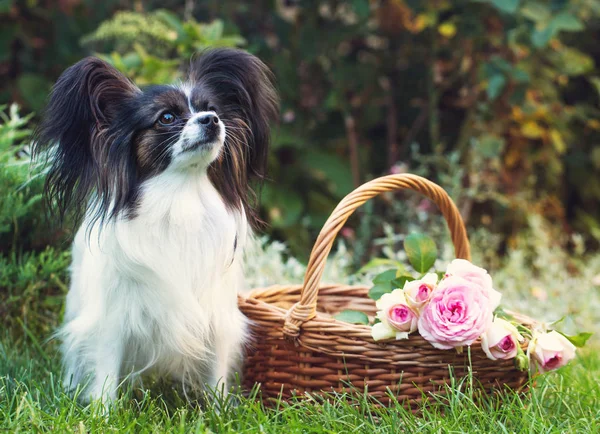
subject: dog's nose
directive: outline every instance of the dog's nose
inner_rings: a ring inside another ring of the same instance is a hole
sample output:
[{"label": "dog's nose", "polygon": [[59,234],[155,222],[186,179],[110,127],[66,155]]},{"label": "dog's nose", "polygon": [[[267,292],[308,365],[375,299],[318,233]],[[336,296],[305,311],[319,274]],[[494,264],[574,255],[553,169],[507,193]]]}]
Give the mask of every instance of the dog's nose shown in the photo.
[{"label": "dog's nose", "polygon": [[212,123],[214,124],[218,124],[219,123],[219,119],[217,115],[213,114],[203,114],[205,115],[199,116],[196,120],[196,122],[203,125],[208,125]]}]

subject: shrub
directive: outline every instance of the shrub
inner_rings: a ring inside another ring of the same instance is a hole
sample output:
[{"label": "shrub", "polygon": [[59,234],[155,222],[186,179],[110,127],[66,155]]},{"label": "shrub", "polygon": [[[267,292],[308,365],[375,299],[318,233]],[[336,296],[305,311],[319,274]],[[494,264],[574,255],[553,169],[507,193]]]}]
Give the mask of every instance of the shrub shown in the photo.
[{"label": "shrub", "polygon": [[[7,109],[6,105],[0,107],[0,227],[0,317],[5,325],[15,325],[18,321],[35,331],[48,332],[55,326],[66,284],[66,270],[69,260],[69,253],[61,251],[63,233],[56,227],[51,226],[44,212],[42,202],[43,174],[31,165],[29,154],[29,140],[31,132],[27,125],[32,115],[20,117],[16,104]],[[58,247],[47,247],[53,243]]]}]

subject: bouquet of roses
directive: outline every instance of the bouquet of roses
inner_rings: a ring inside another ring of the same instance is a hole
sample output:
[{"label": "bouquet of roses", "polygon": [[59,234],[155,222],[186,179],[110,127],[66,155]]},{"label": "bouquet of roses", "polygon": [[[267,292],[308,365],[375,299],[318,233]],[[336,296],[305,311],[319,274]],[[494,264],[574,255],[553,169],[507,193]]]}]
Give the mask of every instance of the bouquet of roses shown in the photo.
[{"label": "bouquet of roses", "polygon": [[[531,368],[533,372],[544,372],[562,367],[575,357],[576,347],[583,346],[591,333],[581,333],[575,336],[567,336],[555,330],[550,330],[550,325],[541,325],[537,328],[529,329],[516,322],[511,321],[511,316],[499,309],[501,294],[494,289],[492,278],[485,269],[479,267],[464,259],[454,259],[443,273],[428,272],[436,261],[437,249],[432,239],[420,234],[412,234],[405,239],[404,245],[410,264],[420,274],[417,278],[397,270],[386,271],[374,279],[375,286],[369,291],[369,296],[375,300],[378,311],[372,325],[372,335],[375,341],[391,339],[407,339],[411,333],[417,332],[434,347],[440,349],[455,349],[459,351],[478,342],[489,359],[494,360],[514,359],[517,367],[523,370]],[[345,310],[335,318],[358,323],[369,323],[367,315]],[[530,340],[526,354],[521,346],[525,339]]]}]

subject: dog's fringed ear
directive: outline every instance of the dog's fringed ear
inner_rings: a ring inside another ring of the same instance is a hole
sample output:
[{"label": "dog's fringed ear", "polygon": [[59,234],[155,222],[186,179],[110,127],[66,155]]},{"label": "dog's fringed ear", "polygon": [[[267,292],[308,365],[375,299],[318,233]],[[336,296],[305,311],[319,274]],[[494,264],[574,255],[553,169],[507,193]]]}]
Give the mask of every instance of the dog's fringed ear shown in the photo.
[{"label": "dog's fringed ear", "polygon": [[248,175],[261,179],[265,176],[270,137],[270,125],[278,119],[279,113],[279,100],[274,85],[274,76],[267,66],[258,58],[244,51],[230,48],[222,48],[208,50],[201,54],[199,58],[192,63],[190,77],[193,81],[209,85],[211,89],[217,92],[220,98],[225,98],[231,111],[241,111],[250,133],[247,139],[247,150],[249,154],[244,156]]},{"label": "dog's fringed ear", "polygon": [[123,75],[112,66],[98,58],[87,57],[64,71],[53,88],[41,124],[34,137],[34,156],[48,159],[51,164],[46,180],[45,191],[45,199],[50,209],[56,212],[62,220],[71,207],[77,220],[85,210],[90,193],[96,188],[99,179],[98,172],[102,166],[108,153],[107,145],[104,141],[109,127],[119,109],[127,98],[131,97],[140,90]]},{"label": "dog's fringed ear", "polygon": [[218,160],[209,167],[209,176],[228,205],[235,207],[242,207],[250,224],[256,227],[260,221],[256,211],[257,199],[249,181],[255,179],[262,181],[266,175],[270,136],[270,124],[278,119],[279,111],[279,101],[274,86],[274,77],[266,65],[256,57],[244,51],[233,49],[222,48],[205,51],[192,64],[189,79],[202,87],[207,87],[221,103],[217,113],[226,126],[226,150]]}]

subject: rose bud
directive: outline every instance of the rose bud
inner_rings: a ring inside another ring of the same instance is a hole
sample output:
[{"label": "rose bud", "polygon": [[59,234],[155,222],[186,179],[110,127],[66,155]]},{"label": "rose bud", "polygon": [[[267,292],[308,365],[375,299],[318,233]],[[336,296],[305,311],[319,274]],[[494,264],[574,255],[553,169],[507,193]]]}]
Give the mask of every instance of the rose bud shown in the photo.
[{"label": "rose bud", "polygon": [[512,324],[500,318],[495,318],[491,325],[481,337],[481,345],[488,358],[492,360],[503,360],[515,358],[518,352],[519,345],[524,339],[519,333],[516,327]]}]

